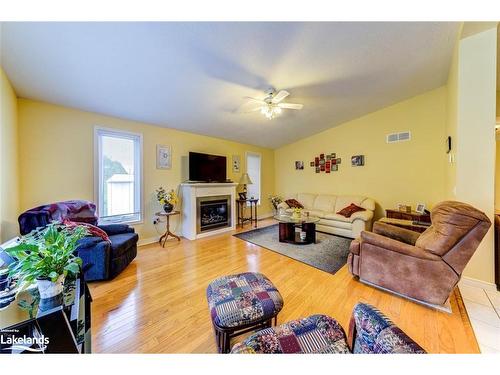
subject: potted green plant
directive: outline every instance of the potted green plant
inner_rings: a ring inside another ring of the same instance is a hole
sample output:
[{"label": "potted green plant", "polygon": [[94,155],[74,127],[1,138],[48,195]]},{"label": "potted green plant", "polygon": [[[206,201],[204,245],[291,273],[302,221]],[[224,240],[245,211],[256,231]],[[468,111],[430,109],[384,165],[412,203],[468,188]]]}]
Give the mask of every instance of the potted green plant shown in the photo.
[{"label": "potted green plant", "polygon": [[156,190],[158,202],[162,205],[164,210],[166,213],[170,213],[173,209],[175,204],[177,204],[178,200],[178,199],[177,195],[173,189],[167,192],[163,187],[161,187]]},{"label": "potted green plant", "polygon": [[26,236],[22,237],[18,245],[4,250],[17,260],[10,267],[10,276],[18,275],[21,289],[31,284],[36,283],[42,299],[56,296],[62,292],[65,278],[68,274],[77,275],[83,260],[75,255],[79,240],[88,234],[87,229],[82,226],[70,227],[54,222],[41,229],[34,230]]}]

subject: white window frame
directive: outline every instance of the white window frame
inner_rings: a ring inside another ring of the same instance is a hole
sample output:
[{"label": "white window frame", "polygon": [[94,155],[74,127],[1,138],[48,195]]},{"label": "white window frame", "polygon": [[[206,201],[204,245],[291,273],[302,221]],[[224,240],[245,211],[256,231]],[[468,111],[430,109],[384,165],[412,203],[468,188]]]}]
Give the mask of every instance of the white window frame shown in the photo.
[{"label": "white window frame", "polygon": [[[248,157],[249,155],[258,156],[260,159],[259,178],[259,200],[256,205],[261,206],[262,196],[262,154],[256,152],[246,151],[245,156],[245,160],[246,170],[248,174]],[[250,205],[249,201],[248,203],[247,201],[247,205]]]},{"label": "white window frame", "polygon": [[[94,200],[97,205],[98,218],[99,224],[138,224],[143,223],[144,217],[143,182],[143,134],[137,133],[117,129],[98,126],[94,126]],[[106,135],[114,137],[134,140],[139,142],[139,147],[135,149],[134,162],[134,170],[139,181],[134,181],[134,194],[135,192],[134,203],[135,208],[139,205],[138,219],[127,215],[120,215],[115,218],[108,218],[104,219],[100,217],[103,206],[103,198],[100,193],[103,180],[103,174],[101,169],[102,149],[101,136]],[[139,193],[136,192],[138,187]]]}]

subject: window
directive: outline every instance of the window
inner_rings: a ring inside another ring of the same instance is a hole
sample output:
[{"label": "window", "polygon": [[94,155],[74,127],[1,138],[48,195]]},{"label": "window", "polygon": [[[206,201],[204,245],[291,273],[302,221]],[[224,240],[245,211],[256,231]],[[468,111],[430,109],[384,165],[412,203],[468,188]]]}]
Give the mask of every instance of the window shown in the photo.
[{"label": "window", "polygon": [[141,187],[142,175],[142,135],[138,134],[95,127],[95,134],[95,186],[95,191],[100,223],[112,223],[137,222],[142,220],[142,201],[141,197],[142,191]]},{"label": "window", "polygon": [[258,204],[260,204],[261,192],[261,155],[256,153],[246,152],[246,158],[247,172],[249,176],[252,183],[247,186],[247,197],[253,197],[259,200]]}]

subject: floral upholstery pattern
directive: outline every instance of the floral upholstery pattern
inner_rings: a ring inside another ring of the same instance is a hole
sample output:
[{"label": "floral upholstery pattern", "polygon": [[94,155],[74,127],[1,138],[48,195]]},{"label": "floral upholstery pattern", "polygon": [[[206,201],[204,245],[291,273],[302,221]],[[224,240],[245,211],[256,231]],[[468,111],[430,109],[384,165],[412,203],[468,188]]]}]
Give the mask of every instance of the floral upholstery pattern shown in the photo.
[{"label": "floral upholstery pattern", "polygon": [[351,327],[350,332],[354,327],[354,344],[353,353],[360,354],[368,354],[372,353],[377,354],[406,353],[426,353],[423,349],[400,329],[388,318],[378,310],[369,304],[359,303],[354,307],[351,323]]},{"label": "floral upholstery pattern", "polygon": [[277,327],[264,329],[252,335],[241,343],[235,345],[230,353],[237,354],[276,354],[280,353],[289,354],[335,353],[341,354],[345,354],[349,353],[345,332],[338,322],[334,319],[325,315],[314,315],[307,318],[291,321]]},{"label": "floral upholstery pattern", "polygon": [[335,319],[324,315],[314,315],[303,319],[291,321],[277,327],[268,328],[255,333],[242,342],[234,346],[231,353],[242,354],[309,353],[336,353],[340,354],[351,353],[348,343],[353,342],[353,354],[394,354],[398,353],[415,354],[427,353],[423,349],[385,316],[373,306],[359,302],[354,308],[349,331],[350,340],[347,340],[343,329]]},{"label": "floral upholstery pattern", "polygon": [[225,276],[215,280],[210,283],[207,289],[207,297],[212,320],[217,326],[225,328],[236,327],[270,319],[280,311],[283,306],[283,299],[279,292],[270,280],[264,274],[248,272],[247,273]]}]

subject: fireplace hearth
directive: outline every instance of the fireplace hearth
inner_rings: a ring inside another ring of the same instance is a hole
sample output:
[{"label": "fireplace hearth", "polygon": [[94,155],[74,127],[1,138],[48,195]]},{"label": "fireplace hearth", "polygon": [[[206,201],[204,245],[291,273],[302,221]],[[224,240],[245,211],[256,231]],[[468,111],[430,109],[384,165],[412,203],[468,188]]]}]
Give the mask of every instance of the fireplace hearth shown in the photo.
[{"label": "fireplace hearth", "polygon": [[197,232],[200,233],[231,226],[231,203],[230,196],[218,196],[214,197],[203,197],[197,198]]},{"label": "fireplace hearth", "polygon": [[193,240],[209,236],[234,230],[235,228],[236,214],[235,209],[236,191],[237,183],[183,183],[181,186],[182,208],[182,231],[183,235],[186,239]]}]

